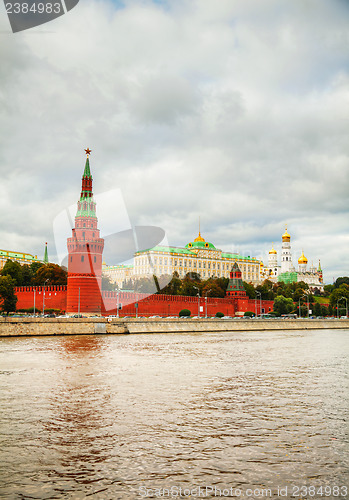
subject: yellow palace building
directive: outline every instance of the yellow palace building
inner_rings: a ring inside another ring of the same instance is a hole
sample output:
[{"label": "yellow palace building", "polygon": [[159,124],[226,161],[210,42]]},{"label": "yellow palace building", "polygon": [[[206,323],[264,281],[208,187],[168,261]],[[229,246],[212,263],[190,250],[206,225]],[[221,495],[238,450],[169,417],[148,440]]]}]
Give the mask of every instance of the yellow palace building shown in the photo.
[{"label": "yellow palace building", "polygon": [[[163,275],[171,275],[176,271],[181,279],[189,272],[194,272],[200,275],[201,279],[207,279],[213,277],[224,277],[229,278],[229,274],[234,263],[237,262],[242,274],[242,279],[255,285],[261,283],[261,277],[260,273],[262,262],[251,256],[244,256],[234,253],[224,252],[205,240],[199,231],[198,237],[183,247],[178,247],[156,246],[150,249],[136,252],[134,256],[134,263],[132,271],[128,265],[123,274],[122,270],[123,266],[104,266],[102,272],[121,287],[124,279],[137,279],[152,276],[153,274],[159,277]],[[116,274],[116,267],[119,269]]]}]

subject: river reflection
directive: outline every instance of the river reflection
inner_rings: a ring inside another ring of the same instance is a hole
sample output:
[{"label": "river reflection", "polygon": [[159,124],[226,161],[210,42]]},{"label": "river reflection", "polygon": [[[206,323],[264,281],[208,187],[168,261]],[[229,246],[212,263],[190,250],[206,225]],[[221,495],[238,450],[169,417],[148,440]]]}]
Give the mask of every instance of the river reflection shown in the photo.
[{"label": "river reflection", "polygon": [[[123,499],[144,498],[148,488],[148,498],[159,498],[155,488],[240,488],[242,492],[258,488],[270,488],[271,496],[277,499],[277,487],[288,487],[287,498],[292,498],[292,485],[341,486],[348,484],[348,333],[344,331],[319,331],[315,332],[259,332],[220,334],[39,337],[2,339],[0,356],[1,376],[0,422],[1,470],[0,497],[4,499],[81,499],[91,497],[101,499]],[[204,495],[202,490],[191,498],[214,498],[213,493]]]}]

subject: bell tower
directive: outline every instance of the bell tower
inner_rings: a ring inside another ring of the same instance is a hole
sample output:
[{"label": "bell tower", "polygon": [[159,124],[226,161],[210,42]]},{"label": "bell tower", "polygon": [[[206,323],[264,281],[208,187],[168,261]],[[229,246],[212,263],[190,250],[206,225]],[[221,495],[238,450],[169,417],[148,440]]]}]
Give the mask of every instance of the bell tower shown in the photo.
[{"label": "bell tower", "polygon": [[93,198],[92,185],[92,177],[90,169],[89,158],[91,150],[86,148],[86,160],[84,172],[82,178],[82,186],[80,198],[77,204],[77,212],[75,218],[75,225],[72,231],[72,237],[67,239],[68,255],[68,275],[67,298],[67,313],[80,313],[101,314],[101,308],[102,255],[104,246],[104,239],[100,237],[100,232],[97,226],[96,205]]}]

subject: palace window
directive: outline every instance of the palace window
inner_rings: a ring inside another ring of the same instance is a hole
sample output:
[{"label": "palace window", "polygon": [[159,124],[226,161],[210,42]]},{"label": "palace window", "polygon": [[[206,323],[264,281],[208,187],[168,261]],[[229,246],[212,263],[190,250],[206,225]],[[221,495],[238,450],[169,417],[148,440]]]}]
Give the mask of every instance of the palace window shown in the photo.
[{"label": "palace window", "polygon": [[211,265],[212,264],[208,263],[208,267],[210,270]]}]

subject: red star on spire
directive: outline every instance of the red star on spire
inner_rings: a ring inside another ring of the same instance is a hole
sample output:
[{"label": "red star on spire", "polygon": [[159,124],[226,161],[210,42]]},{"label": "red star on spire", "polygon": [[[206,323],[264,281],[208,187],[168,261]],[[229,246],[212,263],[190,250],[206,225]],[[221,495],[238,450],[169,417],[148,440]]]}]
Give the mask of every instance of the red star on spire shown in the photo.
[{"label": "red star on spire", "polygon": [[84,150],[87,156],[89,156],[91,152],[92,151],[88,148]]}]

